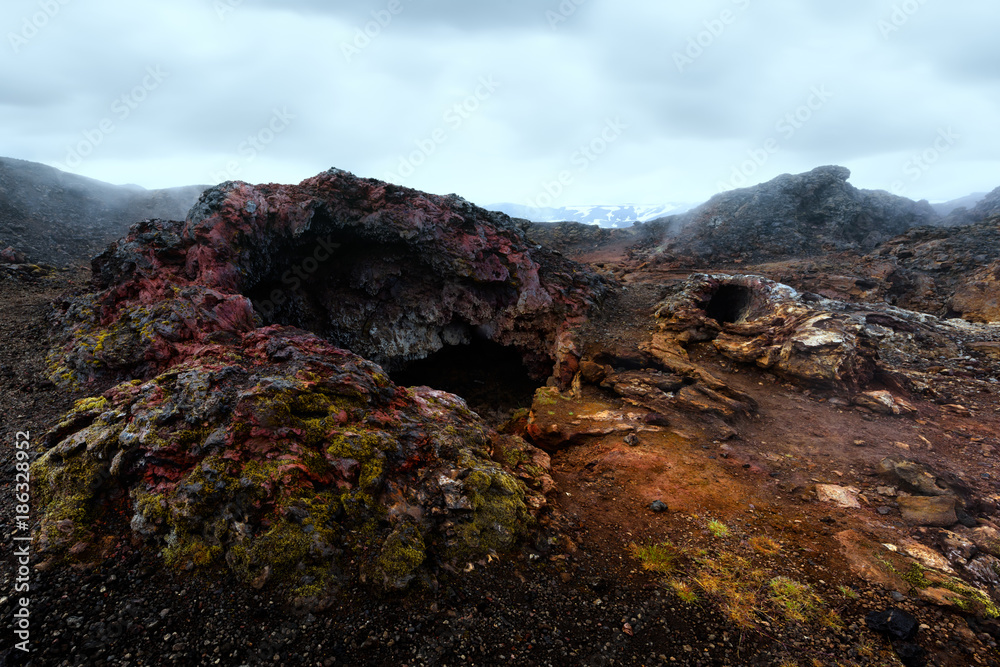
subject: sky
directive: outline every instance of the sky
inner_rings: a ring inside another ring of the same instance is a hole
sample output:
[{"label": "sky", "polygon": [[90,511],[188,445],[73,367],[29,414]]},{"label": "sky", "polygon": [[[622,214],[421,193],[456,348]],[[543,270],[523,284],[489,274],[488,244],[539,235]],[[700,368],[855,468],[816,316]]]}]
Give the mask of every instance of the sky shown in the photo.
[{"label": "sky", "polygon": [[1000,47],[995,35],[1000,6],[995,0],[851,0],[800,2],[769,0],[661,1],[615,0],[382,0],[355,2],[232,0],[4,0],[0,13],[0,155],[39,162],[103,181],[154,188],[233,181],[295,183],[332,167],[438,194],[456,193],[481,205],[503,202],[532,205],[697,203],[725,190],[832,163],[849,167],[854,185],[937,202],[1000,186]]}]

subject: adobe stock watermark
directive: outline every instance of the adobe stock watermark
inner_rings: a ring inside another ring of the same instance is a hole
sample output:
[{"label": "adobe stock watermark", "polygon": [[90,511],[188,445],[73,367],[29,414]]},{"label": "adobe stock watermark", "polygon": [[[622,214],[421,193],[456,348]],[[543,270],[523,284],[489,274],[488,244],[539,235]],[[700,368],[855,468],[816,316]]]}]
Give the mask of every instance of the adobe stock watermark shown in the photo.
[{"label": "adobe stock watermark", "polygon": [[[716,18],[708,19],[703,22],[703,29],[689,39],[683,51],[674,51],[673,60],[679,72],[683,74],[686,68],[693,64],[725,33],[727,29],[737,21],[739,13],[731,9],[723,9]],[[730,0],[740,12],[746,11],[750,6],[752,0]]]},{"label": "adobe stock watermark", "polygon": [[759,148],[747,150],[747,159],[733,167],[728,182],[718,182],[717,187],[719,192],[745,187],[749,184],[749,180],[763,168],[774,154],[779,152],[784,142],[791,140],[835,95],[824,84],[812,87],[804,103],[784,114],[775,124],[775,129],[778,134],[765,140]]},{"label": "adobe stock watermark", "polygon": [[414,141],[415,149],[405,155],[400,155],[396,171],[388,174],[386,180],[397,183],[413,175],[450,138],[450,132],[456,131],[481,108],[484,103],[494,95],[502,84],[490,75],[480,77],[474,90],[459,102],[446,109],[442,116],[443,126],[437,127],[425,137]]},{"label": "adobe stock watermark", "polygon": [[576,169],[566,169],[559,172],[552,181],[546,180],[539,185],[542,192],[527,200],[527,205],[537,209],[550,207],[575,181],[577,176],[587,171],[591,165],[604,155],[612,144],[618,140],[629,126],[617,117],[613,119],[607,119],[603,128],[600,133],[587,143],[582,145],[571,155],[570,162]]},{"label": "adobe stock watermark", "polygon": [[[909,157],[902,166],[902,171],[911,184],[918,181],[940,160],[951,151],[961,138],[951,126],[944,128],[938,128],[936,137],[930,145],[922,151]],[[891,184],[890,189],[892,193],[901,196],[907,191],[907,180],[896,180]]]},{"label": "adobe stock watermark", "polygon": [[218,18],[221,22],[225,21],[229,15],[234,13],[238,7],[239,7],[243,4],[245,0],[215,0],[214,5],[214,9]]},{"label": "adobe stock watermark", "polygon": [[15,642],[15,649],[30,653],[30,605],[31,573],[30,563],[31,555],[31,540],[29,519],[31,498],[30,487],[30,431],[16,432],[14,449],[15,453],[15,480],[14,489],[15,531],[13,537],[13,554],[15,561],[14,593],[20,596],[12,599],[16,610],[13,615],[14,636],[21,641]]},{"label": "adobe stock watermark", "polygon": [[110,107],[110,115],[99,121],[96,126],[81,132],[82,139],[67,147],[67,153],[62,166],[71,169],[79,167],[106,139],[118,129],[118,124],[125,121],[148,99],[152,92],[158,89],[170,75],[158,65],[146,67],[146,74],[140,83],[114,101]]},{"label": "adobe stock watermark", "polygon": [[[349,64],[366,49],[393,22],[394,18],[403,12],[405,8],[404,0],[389,0],[385,8],[380,10],[374,10],[370,13],[373,19],[356,28],[352,40],[348,42],[341,42],[340,49],[346,60]],[[405,0],[406,4],[413,0]]]},{"label": "adobe stock watermark", "polygon": [[887,40],[895,33],[902,29],[920,10],[929,0],[903,0],[905,1],[893,5],[890,15],[886,18],[879,19],[877,26],[883,38]]},{"label": "adobe stock watermark", "polygon": [[37,3],[40,10],[22,18],[20,32],[8,31],[8,40],[13,51],[16,54],[44,29],[61,11],[63,7],[69,4],[73,0],[41,0]]},{"label": "adobe stock watermark", "polygon": [[555,30],[562,24],[569,20],[583,4],[589,0],[562,0],[556,8],[547,10],[545,16],[551,30]]},{"label": "adobe stock watermark", "polygon": [[274,108],[270,119],[256,132],[247,136],[248,137],[237,146],[238,159],[229,160],[221,171],[214,172],[210,175],[214,182],[237,180],[241,172],[246,165],[252,162],[289,127],[296,117],[284,107],[280,109]]}]

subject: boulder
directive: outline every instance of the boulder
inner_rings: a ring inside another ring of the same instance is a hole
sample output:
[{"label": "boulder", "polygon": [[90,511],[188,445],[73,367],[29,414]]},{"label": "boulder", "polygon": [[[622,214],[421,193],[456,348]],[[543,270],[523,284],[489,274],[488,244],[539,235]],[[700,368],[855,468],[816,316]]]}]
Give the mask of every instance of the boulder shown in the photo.
[{"label": "boulder", "polygon": [[709,339],[720,353],[736,361],[755,364],[809,384],[830,386],[853,392],[866,385],[874,375],[878,356],[877,344],[867,333],[861,323],[849,316],[825,310],[805,300],[790,287],[756,276],[695,274],[690,277],[659,305],[656,314],[664,330],[708,332],[698,336]]},{"label": "boulder", "polygon": [[821,502],[826,502],[831,503],[843,508],[860,508],[857,489],[827,484],[817,484],[816,489],[817,499]]},{"label": "boulder", "polygon": [[935,497],[923,496],[906,496],[897,499],[902,514],[903,520],[912,525],[949,527],[958,522],[955,509],[956,505],[955,498],[951,496],[939,496]]},{"label": "boulder", "polygon": [[458,397],[424,387],[410,389],[394,386],[380,367],[300,329],[273,327],[246,332],[237,343],[206,345],[198,355],[151,379],[125,382],[96,398],[81,401],[47,437],[51,448],[31,466],[40,515],[38,549],[45,557],[86,557],[73,546],[121,538],[109,517],[118,510],[130,517],[129,531],[159,549],[168,565],[187,569],[223,562],[247,585],[277,584],[296,597],[323,597],[350,576],[390,589],[403,589],[416,579],[428,580],[442,563],[466,561],[509,548],[525,535],[552,485],[547,473],[548,457],[517,438],[496,435]]},{"label": "boulder", "polygon": [[98,375],[147,378],[190,356],[206,339],[243,332],[263,324],[283,324],[305,328],[392,371],[447,347],[483,339],[518,349],[530,373],[541,379],[553,373],[565,387],[573,377],[578,358],[570,333],[604,295],[608,284],[590,270],[528,241],[520,227],[503,214],[485,211],[456,196],[438,197],[333,169],[296,185],[257,185],[230,181],[205,192],[183,222],[144,221],[92,262],[99,293],[65,302],[60,315],[66,333],[64,345],[51,359],[54,379],[61,384],[85,382]]},{"label": "boulder", "polygon": [[[65,385],[121,381],[103,395],[80,402],[47,437],[48,452],[32,465],[40,514],[38,548],[48,559],[100,558],[100,544],[122,538],[123,529],[157,547],[168,564],[186,569],[224,562],[242,580],[253,587],[278,586],[297,597],[324,597],[346,577],[394,590],[512,546],[527,534],[553,486],[548,456],[514,435],[498,436],[457,396],[427,388],[396,387],[386,371],[449,346],[481,339],[516,349],[533,375],[569,385],[579,366],[573,334],[608,286],[587,269],[532,244],[508,217],[479,209],[455,196],[438,197],[332,170],[295,186],[226,183],[206,192],[184,222],[144,221],[93,261],[97,293],[66,299],[55,315],[64,340],[49,357],[53,379]],[[122,514],[131,518],[126,528],[108,517]]]}]

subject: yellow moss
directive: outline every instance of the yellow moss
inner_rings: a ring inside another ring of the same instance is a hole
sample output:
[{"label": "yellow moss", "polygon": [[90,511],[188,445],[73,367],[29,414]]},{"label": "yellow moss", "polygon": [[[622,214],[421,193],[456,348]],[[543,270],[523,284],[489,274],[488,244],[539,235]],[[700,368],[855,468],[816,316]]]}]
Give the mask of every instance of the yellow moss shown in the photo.
[{"label": "yellow moss", "polygon": [[109,403],[107,399],[103,397],[92,397],[90,398],[80,399],[75,403],[71,413],[80,413],[94,411],[103,411],[109,408]]},{"label": "yellow moss", "polygon": [[409,523],[402,523],[396,527],[384,542],[377,563],[378,571],[382,574],[384,582],[389,588],[403,588],[408,584],[414,572],[425,561],[426,553],[423,538],[418,529]]},{"label": "yellow moss", "polygon": [[301,528],[285,520],[273,526],[263,535],[250,539],[246,543],[233,545],[230,549],[227,559],[235,574],[245,581],[253,581],[266,566],[270,566],[274,575],[279,578],[285,577],[301,562],[308,556],[311,540]]},{"label": "yellow moss", "polygon": [[395,448],[395,443],[388,435],[378,431],[357,433],[341,433],[330,437],[326,452],[332,459],[352,459],[358,461],[361,465],[359,480],[359,487],[364,490],[373,492],[380,488],[386,459],[385,451],[391,448]]},{"label": "yellow moss", "polygon": [[466,494],[473,508],[473,513],[469,521],[459,524],[455,528],[459,543],[451,550],[453,556],[466,557],[510,548],[519,535],[523,534],[532,521],[525,504],[525,488],[523,484],[503,471],[496,470],[491,473],[481,470],[477,470],[470,473],[463,481]]},{"label": "yellow moss", "polygon": [[176,544],[166,547],[162,552],[166,564],[171,567],[184,568],[191,562],[195,567],[204,567],[213,563],[222,553],[221,546],[209,544],[205,539],[193,536],[186,536],[178,540]]}]

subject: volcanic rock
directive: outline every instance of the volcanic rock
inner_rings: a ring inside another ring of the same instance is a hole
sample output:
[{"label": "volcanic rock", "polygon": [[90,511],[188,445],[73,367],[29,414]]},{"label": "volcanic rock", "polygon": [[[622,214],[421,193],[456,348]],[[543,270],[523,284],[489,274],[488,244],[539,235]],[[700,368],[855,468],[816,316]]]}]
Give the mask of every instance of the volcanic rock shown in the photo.
[{"label": "volcanic rock", "polygon": [[[543,474],[549,458],[521,441],[512,447],[512,436],[496,436],[458,397],[424,387],[409,389],[394,386],[379,367],[305,332],[281,326],[249,331],[237,343],[205,345],[197,357],[178,364],[151,380],[125,382],[95,399],[83,400],[48,437],[53,447],[32,466],[41,513],[39,550],[48,557],[64,554],[75,544],[99,542],[113,530],[106,518],[124,491],[120,506],[131,518],[131,531],[159,546],[168,566],[189,567],[224,561],[247,584],[273,578],[287,585],[295,597],[322,596],[359,562],[360,575],[391,589],[405,588],[416,576],[429,576],[441,561],[477,556],[512,546],[546,502],[541,493],[527,489],[506,467],[487,454],[496,445],[507,464],[534,463],[536,479]],[[550,485],[551,478],[536,480],[537,486]]]},{"label": "volcanic rock", "polygon": [[39,550],[49,558],[101,556],[98,547],[122,528],[108,519],[115,510],[131,517],[129,531],[157,545],[169,565],[186,568],[223,562],[250,586],[280,586],[297,598],[323,598],[347,576],[394,590],[513,545],[526,534],[553,487],[548,456],[514,435],[498,436],[459,397],[424,387],[407,389],[394,385],[382,367],[356,354],[360,351],[391,367],[478,338],[517,348],[538,378],[552,372],[568,385],[578,368],[573,332],[607,286],[584,267],[532,246],[506,216],[483,211],[456,197],[437,197],[332,170],[296,186],[225,184],[206,192],[185,222],[144,221],[93,262],[98,293],[64,301],[57,318],[66,342],[50,356],[55,380],[65,384],[125,380],[99,397],[81,401],[48,436],[49,451],[32,466],[40,509]]},{"label": "volcanic rock", "polygon": [[754,262],[777,258],[800,257],[850,249],[871,250],[881,242],[916,226],[939,222],[939,216],[927,202],[917,202],[882,191],[859,190],[847,183],[851,171],[840,166],[824,166],[799,175],[782,175],[764,184],[722,193],[690,212],[680,216],[681,232],[667,244],[664,256],[672,261],[699,263],[709,259],[717,264],[734,261]]},{"label": "volcanic rock", "polygon": [[955,510],[956,504],[955,498],[951,496],[939,496],[935,497],[923,496],[905,496],[897,499],[904,521],[913,525],[949,527],[958,522]]},{"label": "volcanic rock", "polygon": [[770,369],[806,382],[834,386],[853,391],[865,386],[873,377],[877,358],[877,345],[860,324],[849,317],[824,310],[806,301],[791,288],[756,276],[730,276],[695,274],[661,304],[655,315],[662,320],[661,327],[668,330],[693,332],[697,338],[711,340],[720,353],[734,360]]},{"label": "volcanic rock", "polygon": [[83,382],[101,373],[148,378],[194,353],[209,337],[245,332],[261,322],[300,326],[392,370],[449,346],[485,340],[517,348],[534,377],[543,378],[552,373],[565,385],[576,371],[577,357],[570,334],[606,290],[606,283],[584,267],[529,243],[521,230],[502,214],[486,212],[455,196],[439,197],[333,170],[293,186],[226,183],[206,192],[184,222],[144,221],[93,261],[99,294],[66,303],[62,313],[72,330],[64,349],[53,358],[54,374],[59,382]]}]

